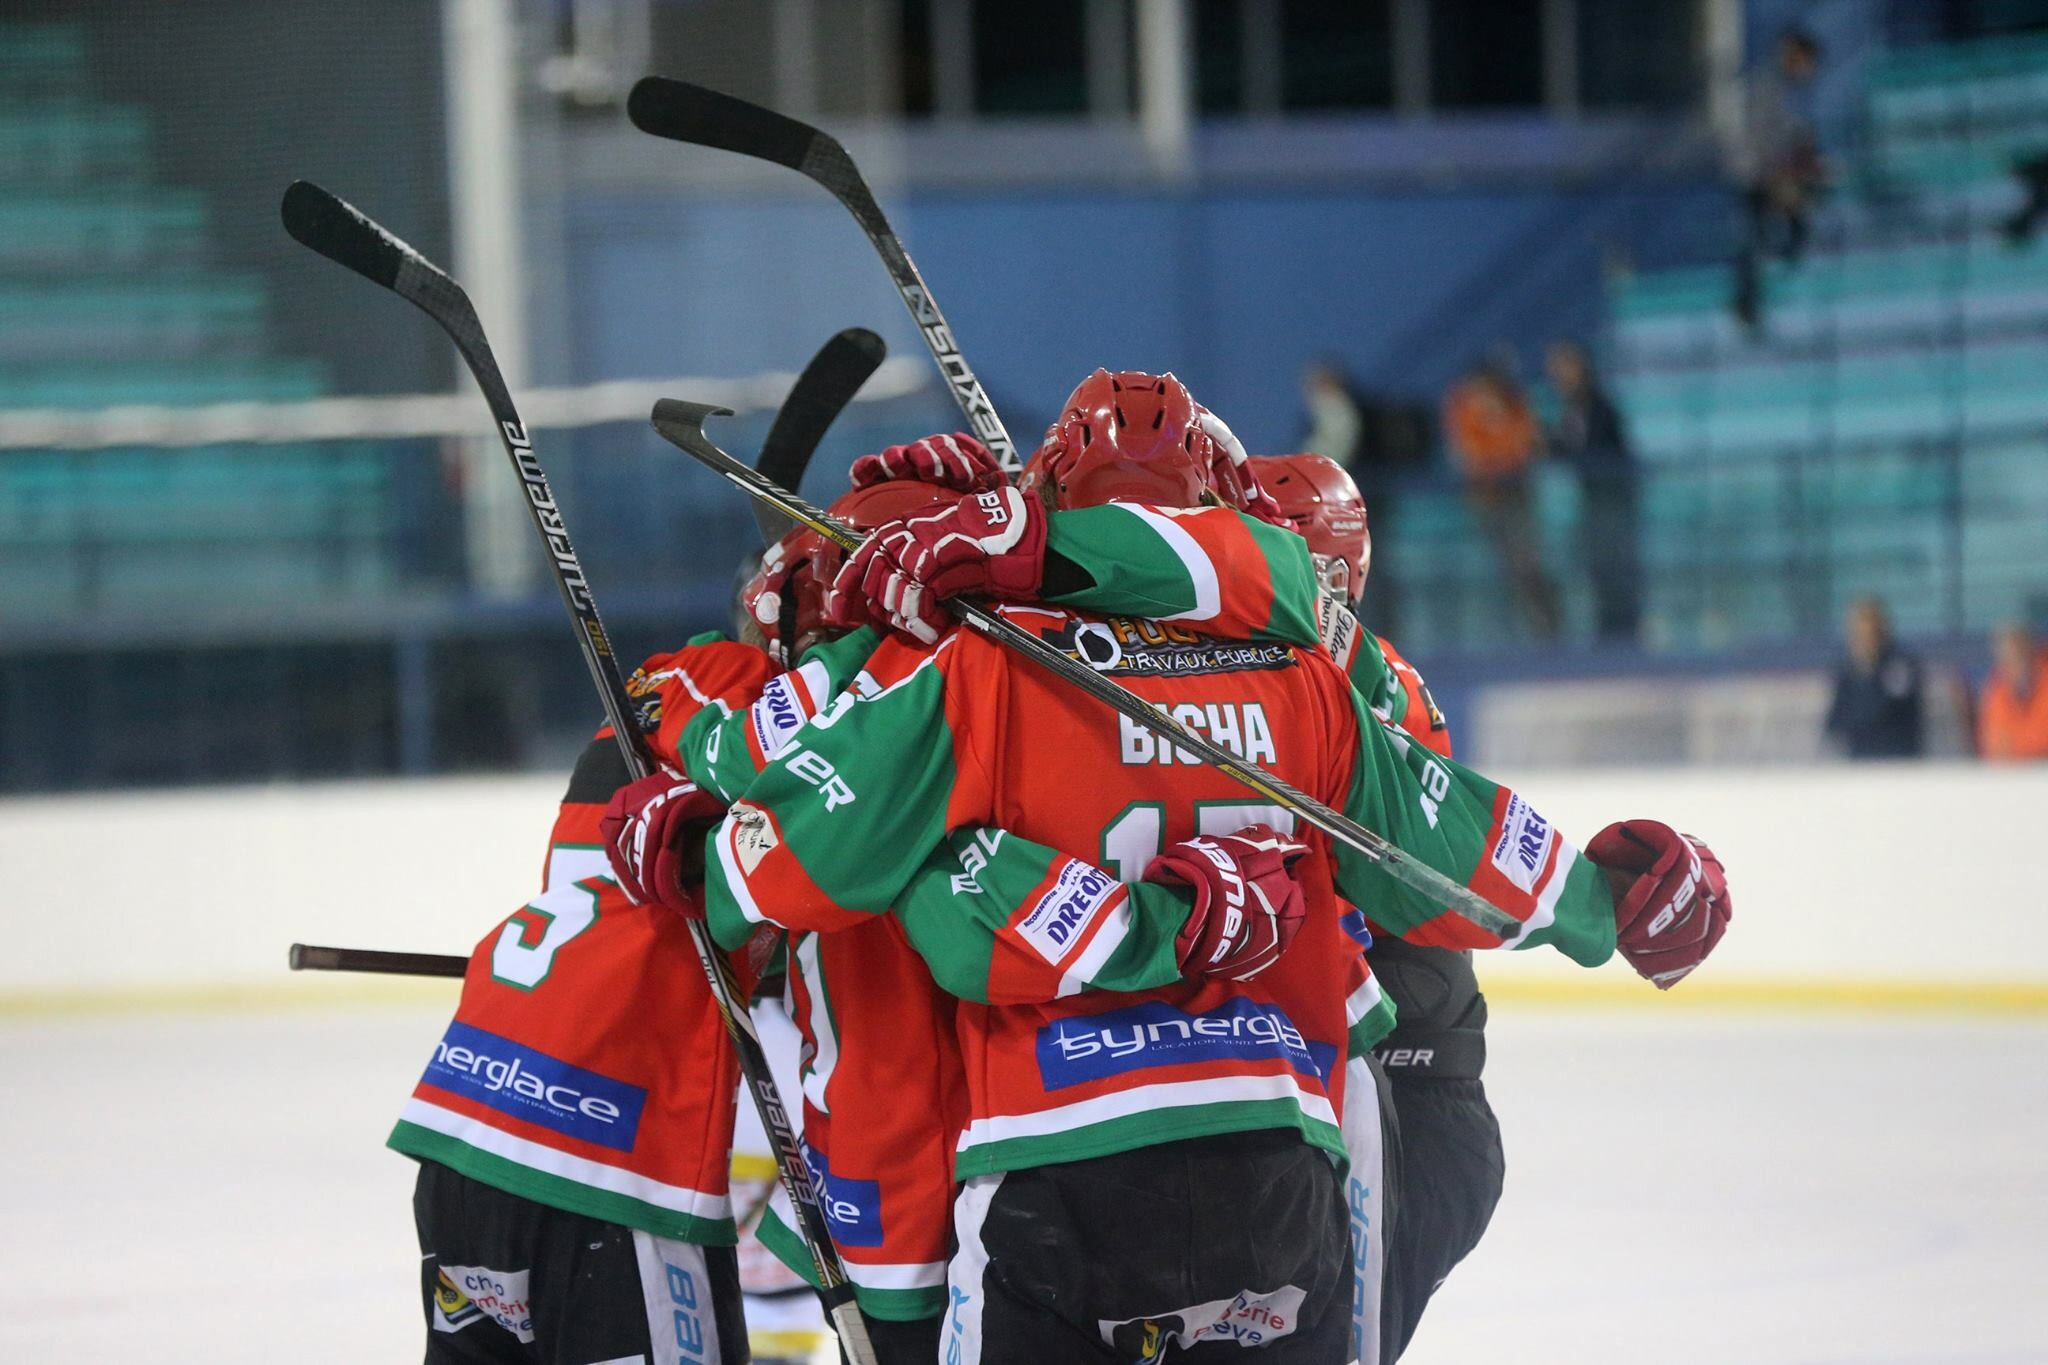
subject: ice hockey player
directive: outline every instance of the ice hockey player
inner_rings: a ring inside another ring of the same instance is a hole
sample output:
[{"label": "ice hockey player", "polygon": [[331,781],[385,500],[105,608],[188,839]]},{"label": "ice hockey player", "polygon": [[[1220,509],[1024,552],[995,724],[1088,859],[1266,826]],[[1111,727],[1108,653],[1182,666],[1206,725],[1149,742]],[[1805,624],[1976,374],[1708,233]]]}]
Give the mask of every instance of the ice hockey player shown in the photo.
[{"label": "ice hockey player", "polygon": [[[1044,1007],[960,1006],[973,1118],[962,1142],[947,1350],[965,1360],[1119,1359],[1229,1341],[1257,1345],[1276,1360],[1345,1358],[1352,1284],[1346,1215],[1332,1169],[1345,1155],[1335,1124],[1353,949],[1339,924],[1338,887],[1399,933],[1491,941],[1312,832],[1301,874],[1307,909],[1292,951],[1250,983],[1212,977],[1116,1001],[1077,995]],[[889,908],[932,840],[968,824],[997,823],[1055,846],[1096,848],[1116,872],[1132,876],[1177,841],[1201,855],[1222,845],[1196,830],[1287,811],[1252,811],[1238,787],[975,636],[948,630],[930,647],[894,639],[876,652],[861,679],[765,768],[709,843],[706,899],[715,930],[728,941],[771,919],[828,929]],[[1322,651],[1216,643],[1163,623],[1103,620],[1049,608],[1012,607],[1012,620],[1038,630],[1485,894],[1522,922],[1515,944],[1551,943],[1590,964],[1621,948],[1643,972],[1675,971],[1718,938],[1724,902],[1715,865],[1662,826],[1628,826],[1646,845],[1601,875],[1520,798],[1386,730],[1354,703],[1349,684]],[[1038,454],[1031,493],[1000,489],[877,532],[841,575],[882,611],[938,630],[937,598],[958,591],[1032,589],[1034,495],[1067,506],[1106,495],[1188,507],[1203,497],[1208,459],[1177,382],[1098,374]],[[1099,905],[1076,903],[1069,934],[1086,934]]]},{"label": "ice hockey player", "polygon": [[[1398,1011],[1396,1027],[1374,1050],[1391,1083],[1401,1140],[1402,1216],[1390,1233],[1383,1310],[1393,1318],[1392,1341],[1396,1355],[1405,1350],[1432,1292],[1482,1237],[1501,1192],[1504,1170],[1499,1127],[1482,1085],[1486,1009],[1467,949],[1425,946],[1380,933],[1366,953],[1371,969]],[[1360,626],[1356,612],[1370,571],[1372,547],[1367,507],[1344,467],[1318,454],[1267,457],[1258,462],[1259,481],[1277,503],[1281,518],[1307,540],[1325,587],[1326,640],[1374,712],[1444,758],[1452,754],[1449,727],[1420,675],[1388,642]]]},{"label": "ice hockey player", "polygon": [[[550,835],[542,893],[487,934],[472,954],[457,1009],[388,1142],[420,1163],[415,1199],[429,1363],[638,1360],[704,1365],[747,1360],[727,1184],[738,1068],[684,922],[666,910],[632,903],[612,880],[599,827],[607,802],[630,775],[608,727],[593,740],[576,766]],[[664,671],[666,656],[634,676],[633,692],[651,746],[669,742],[697,705]],[[708,685],[729,688],[763,682],[777,671],[760,651],[728,642],[691,649],[692,666]],[[694,821],[715,821],[725,807],[685,784],[672,794],[672,807]],[[744,948],[733,963],[748,988],[759,962]]]},{"label": "ice hockey player", "polygon": [[[964,1083],[953,1033],[952,998],[939,991],[896,920],[875,917],[839,934],[795,934],[789,949],[791,1011],[803,1036],[804,1152],[883,1365],[936,1358],[951,1207],[953,1145],[964,1122]],[[742,593],[743,638],[782,662],[801,652],[794,670],[765,684],[750,674],[721,694],[708,674],[700,688],[686,649],[659,672],[705,706],[660,756],[701,773],[710,791],[747,779],[854,674],[880,638],[869,628],[843,638],[823,617],[823,595],[843,557],[828,541],[800,529],[773,546]],[[1099,870],[998,830],[964,835],[989,890],[959,891],[961,864],[947,851],[942,869],[913,879],[906,898],[948,906],[934,950],[987,963],[1015,896],[1045,881],[1102,888],[1128,900],[1135,930],[1120,949],[1032,986],[1050,1000],[1061,985],[1129,989],[1180,979],[1185,962],[1201,970],[1250,970],[1282,946],[1250,920],[1190,927],[1187,902],[1147,886],[1126,891]],[[615,874],[635,898],[685,907],[694,895],[675,860],[676,779],[660,775],[620,788],[603,823]],[[948,503],[958,494],[934,482],[980,484],[995,472],[992,460],[964,471],[952,437],[935,437],[865,457],[855,465],[856,489],[833,504],[832,513],[856,527]],[[1051,539],[1077,588],[1143,596],[1145,578],[1117,568],[1106,549],[1091,542],[1086,518],[1068,535],[1069,518],[1058,518]],[[809,1256],[773,1203],[760,1238],[794,1270],[810,1275]],[[979,907],[992,893],[1012,897],[992,910]]]}]

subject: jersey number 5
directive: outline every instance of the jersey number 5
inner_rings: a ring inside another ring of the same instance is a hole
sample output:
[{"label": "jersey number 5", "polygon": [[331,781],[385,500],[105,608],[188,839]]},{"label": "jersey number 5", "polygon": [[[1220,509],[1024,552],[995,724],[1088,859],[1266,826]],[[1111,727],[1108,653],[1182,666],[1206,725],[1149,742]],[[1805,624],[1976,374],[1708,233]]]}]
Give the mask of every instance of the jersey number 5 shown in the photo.
[{"label": "jersey number 5", "polygon": [[612,878],[605,851],[598,845],[557,844],[550,850],[544,893],[506,921],[492,950],[492,974],[495,981],[531,991],[548,977],[555,953],[598,921],[598,891],[587,883]]},{"label": "jersey number 5", "polygon": [[[1135,802],[1128,806],[1104,829],[1100,843],[1101,864],[1122,882],[1141,881],[1146,866],[1165,849],[1165,804],[1156,802]],[[1292,811],[1273,805],[1198,800],[1195,804],[1196,833],[1212,837],[1228,836],[1249,825],[1266,824],[1285,834],[1292,834],[1296,820]]]}]

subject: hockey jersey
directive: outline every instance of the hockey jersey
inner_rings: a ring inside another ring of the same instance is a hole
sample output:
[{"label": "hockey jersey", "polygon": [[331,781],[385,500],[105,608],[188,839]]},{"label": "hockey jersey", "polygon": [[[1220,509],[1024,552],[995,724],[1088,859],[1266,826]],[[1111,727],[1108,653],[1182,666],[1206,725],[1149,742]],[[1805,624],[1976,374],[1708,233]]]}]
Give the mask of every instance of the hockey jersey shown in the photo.
[{"label": "hockey jersey", "polygon": [[[969,826],[998,826],[1056,848],[1097,848],[1101,866],[1130,881],[1165,843],[1263,820],[1289,828],[1291,813],[1258,805],[1235,783],[983,638],[956,631],[928,649],[892,639],[874,653],[861,677],[772,758],[707,845],[707,906],[720,939],[737,942],[765,922],[830,932],[889,909],[939,840]],[[1305,833],[1323,853],[1302,874],[1314,914],[1290,953],[1253,983],[1181,982],[1128,1000],[1078,994],[1043,1005],[961,1005],[972,1120],[959,1145],[960,1176],[1096,1155],[1175,1138],[1254,1127],[1291,1126],[1341,1160],[1333,1103],[1355,945],[1344,938],[1336,894],[1374,906],[1377,918],[1418,939],[1499,941],[1394,882],[1374,863]],[[1612,906],[1602,881],[1522,798],[1426,751],[1368,715],[1326,653],[1287,645],[1215,641],[1170,624],[1019,607],[1005,614],[1239,752],[1352,815],[1515,915],[1518,942],[1554,943],[1582,961],[1601,961],[1613,948]],[[1102,919],[1111,897],[1087,892],[1031,905],[1016,928],[1043,955],[1116,930]]]},{"label": "hockey jersey", "polygon": [[[394,1149],[546,1205],[704,1245],[730,1245],[736,1240],[727,1185],[738,1070],[685,924],[659,907],[633,905],[613,881],[597,825],[614,790],[629,778],[609,729],[592,742],[578,764],[552,829],[541,894],[487,934],[471,955],[458,1007],[388,1141]],[[649,662],[630,685],[643,727],[655,738],[678,731],[703,702],[691,689],[757,686],[775,671],[759,650],[733,644],[702,644],[688,651],[696,679],[684,675],[672,654]],[[736,961],[743,987],[751,988],[754,965],[743,952]]]}]

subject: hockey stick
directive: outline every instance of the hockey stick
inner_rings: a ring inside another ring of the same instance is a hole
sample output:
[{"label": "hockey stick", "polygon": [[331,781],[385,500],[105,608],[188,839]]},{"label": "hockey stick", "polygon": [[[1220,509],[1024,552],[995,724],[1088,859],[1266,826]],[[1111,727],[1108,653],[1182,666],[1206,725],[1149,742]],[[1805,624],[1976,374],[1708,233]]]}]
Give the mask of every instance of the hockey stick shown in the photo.
[{"label": "hockey stick", "polygon": [[[1348,817],[1226,749],[1084,663],[972,600],[954,597],[946,604],[967,626],[1015,650],[1183,750],[1193,754],[1361,854],[1378,862],[1388,875],[1499,938],[1507,938],[1521,930],[1523,922]],[[651,417],[656,430],[666,439],[754,497],[771,503],[793,519],[851,551],[864,537],[769,481],[716,446],[703,431],[705,417],[731,415],[727,409],[676,400],[658,401]]]},{"label": "hockey stick", "polygon": [[[883,339],[865,328],[847,328],[828,340],[799,376],[776,414],[755,466],[774,482],[792,489],[799,488],[809,462],[830,426],[887,356]],[[315,946],[295,943],[289,947],[288,969],[460,978],[465,975],[467,959],[460,956]],[[765,542],[771,543],[798,525],[763,501],[751,504]]]},{"label": "hockey stick", "polygon": [[466,974],[467,959],[456,955],[398,952],[321,946],[293,943],[289,949],[288,964],[291,971],[313,970],[403,975],[422,977],[460,978]]},{"label": "hockey stick", "polygon": [[798,171],[827,189],[854,216],[880,257],[971,428],[1009,473],[1020,468],[1016,447],[978,378],[974,374],[919,272],[848,153],[835,139],[817,128],[737,98],[682,81],[650,76],[637,81],[629,95],[628,115],[636,127],[655,136],[767,160]]},{"label": "hockey stick", "polygon": [[[287,189],[280,208],[285,227],[301,243],[415,304],[448,333],[482,390],[508,454],[524,486],[533,522],[547,549],[551,573],[578,628],[579,644],[629,771],[637,778],[652,771],[616,659],[550,486],[502,378],[473,306],[459,285],[420,254],[348,204],[312,183],[298,180]],[[789,1196],[821,1284],[820,1295],[849,1357],[859,1365],[873,1365],[873,1352],[813,1182],[730,966],[701,922],[690,923],[691,937],[763,1126],[774,1146],[779,1176]]]},{"label": "hockey stick", "polygon": [[[799,489],[811,458],[834,421],[886,357],[886,345],[876,333],[863,328],[848,328],[836,334],[820,349],[798,377],[781,406],[764,441],[755,466],[771,481],[790,490]],[[765,502],[754,501],[751,507],[765,544],[773,544],[797,524]]]}]

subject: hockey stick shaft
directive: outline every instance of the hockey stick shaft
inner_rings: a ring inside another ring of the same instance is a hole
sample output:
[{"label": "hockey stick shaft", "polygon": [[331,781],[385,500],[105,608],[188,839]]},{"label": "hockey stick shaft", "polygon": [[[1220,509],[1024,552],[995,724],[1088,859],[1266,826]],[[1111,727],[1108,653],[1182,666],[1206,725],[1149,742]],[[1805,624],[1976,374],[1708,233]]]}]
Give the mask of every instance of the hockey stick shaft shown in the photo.
[{"label": "hockey stick shaft", "polygon": [[[1020,653],[1179,748],[1193,754],[1357,852],[1378,862],[1388,875],[1500,938],[1519,932],[1522,923],[1465,886],[1411,856],[1362,825],[1179,722],[1170,714],[975,601],[954,597],[946,605],[964,624]],[[663,437],[756,498],[770,501],[791,518],[851,551],[864,537],[731,457],[710,441],[702,426],[706,417],[729,414],[729,410],[665,399],[654,407],[653,425]]]},{"label": "hockey stick shaft", "polygon": [[671,140],[729,151],[786,165],[825,187],[853,216],[877,252],[972,431],[1010,473],[1021,468],[1018,452],[991,399],[968,363],[933,295],[858,169],[841,144],[820,129],[753,104],[686,82],[651,76],[637,82],[629,95],[628,116],[640,130]]},{"label": "hockey stick shaft", "polygon": [[[508,454],[524,486],[533,523],[546,548],[550,571],[578,628],[579,644],[628,769],[637,778],[652,772],[622,676],[547,477],[534,452],[473,307],[464,291],[436,266],[359,211],[322,188],[300,180],[287,189],[281,209],[287,231],[306,246],[394,292],[421,309],[448,333],[482,390]],[[790,1197],[822,1287],[819,1293],[856,1362],[871,1365],[872,1353],[815,1187],[730,965],[701,921],[692,921],[689,933],[734,1048],[742,1076],[773,1146],[780,1177]]]},{"label": "hockey stick shaft", "polygon": [[466,974],[467,958],[455,955],[397,952],[312,945],[295,943],[289,949],[288,964],[291,971],[333,971],[445,978],[461,978]]}]

